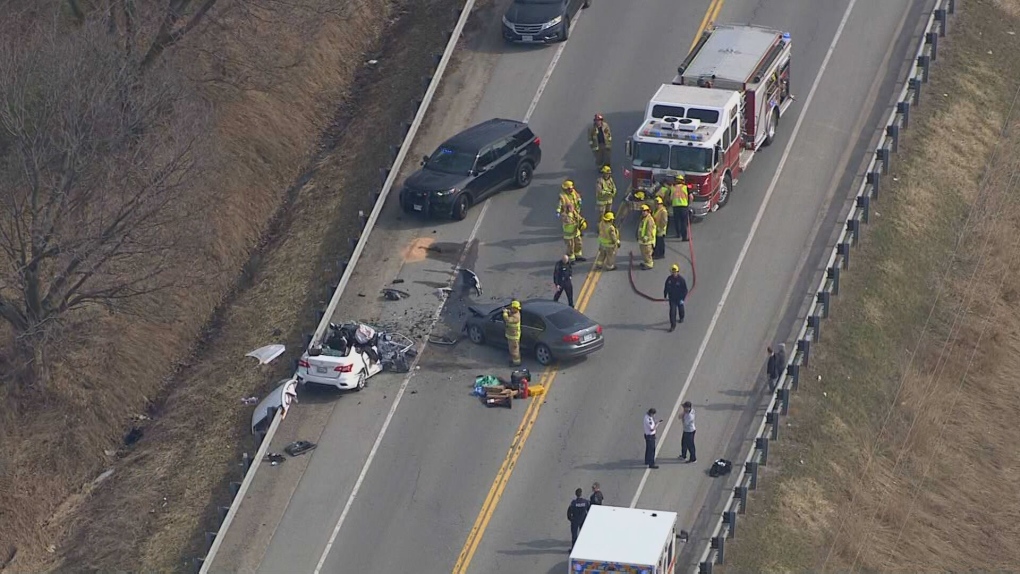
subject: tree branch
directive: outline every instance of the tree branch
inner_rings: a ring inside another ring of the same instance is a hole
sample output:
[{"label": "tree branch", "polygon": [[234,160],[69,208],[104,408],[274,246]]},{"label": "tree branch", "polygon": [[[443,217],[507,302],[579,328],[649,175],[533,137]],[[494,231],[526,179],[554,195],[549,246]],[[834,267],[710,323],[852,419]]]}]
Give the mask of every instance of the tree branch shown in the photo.
[{"label": "tree branch", "polygon": [[142,60],[140,66],[142,70],[148,69],[166,49],[180,41],[196,26],[200,23],[212,7],[216,4],[217,0],[204,0],[188,21],[182,26],[175,29],[176,25],[183,16],[183,12],[192,0],[175,0],[169,7],[157,34]]}]

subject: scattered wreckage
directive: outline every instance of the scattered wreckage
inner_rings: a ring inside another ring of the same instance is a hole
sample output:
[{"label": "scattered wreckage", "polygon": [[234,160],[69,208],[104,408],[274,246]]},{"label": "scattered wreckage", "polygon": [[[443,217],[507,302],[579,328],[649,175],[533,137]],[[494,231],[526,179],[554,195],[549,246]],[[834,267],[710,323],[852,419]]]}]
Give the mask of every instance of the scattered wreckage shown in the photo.
[{"label": "scattered wreckage", "polygon": [[340,324],[331,323],[321,343],[311,345],[298,361],[296,376],[300,383],[330,386],[343,390],[359,391],[365,388],[369,378],[383,371],[403,373],[410,371],[411,359],[417,354],[414,341],[405,335],[380,329],[362,322],[345,322]]}]

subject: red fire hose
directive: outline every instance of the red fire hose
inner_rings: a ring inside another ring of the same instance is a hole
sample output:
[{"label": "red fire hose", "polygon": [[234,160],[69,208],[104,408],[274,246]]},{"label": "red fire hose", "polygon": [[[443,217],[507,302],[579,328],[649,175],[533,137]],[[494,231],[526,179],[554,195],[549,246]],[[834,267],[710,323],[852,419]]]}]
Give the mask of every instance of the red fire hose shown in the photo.
[{"label": "red fire hose", "polygon": [[[651,296],[639,290],[634,280],[634,253],[631,251],[629,255],[628,273],[630,284],[634,292],[645,299],[654,302],[666,302],[668,299]],[[694,251],[693,231],[688,211],[688,242],[692,271],[692,282],[688,294],[693,293],[696,285],[696,259]]]}]

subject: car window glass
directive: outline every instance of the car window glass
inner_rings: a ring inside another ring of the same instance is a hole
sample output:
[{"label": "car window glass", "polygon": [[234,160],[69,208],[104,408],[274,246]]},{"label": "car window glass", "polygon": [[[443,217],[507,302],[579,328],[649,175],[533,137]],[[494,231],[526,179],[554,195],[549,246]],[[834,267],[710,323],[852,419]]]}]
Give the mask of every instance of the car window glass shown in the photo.
[{"label": "car window glass", "polygon": [[585,322],[586,318],[580,313],[573,309],[569,308],[555,312],[547,318],[554,326],[560,329],[567,329],[576,326]]},{"label": "car window glass", "polygon": [[516,149],[517,145],[513,137],[508,137],[501,141],[498,145],[497,154],[497,158],[502,158],[509,154],[513,153]]},{"label": "car window glass", "polygon": [[479,169],[484,167],[491,166],[499,156],[497,155],[499,151],[495,145],[491,146],[486,146],[482,151],[479,155],[478,166]]},{"label": "car window glass", "polygon": [[540,330],[544,330],[545,326],[541,318],[536,315],[529,313],[522,313],[522,326]]},{"label": "car window glass", "polygon": [[426,165],[427,169],[439,171],[446,173],[461,175],[465,175],[472,169],[475,159],[475,155],[470,152],[453,148],[445,145],[439,147],[429,159]]},{"label": "car window glass", "polygon": [[525,128],[513,135],[514,144],[516,148],[522,147],[528,144],[533,139],[534,135],[529,128]]}]

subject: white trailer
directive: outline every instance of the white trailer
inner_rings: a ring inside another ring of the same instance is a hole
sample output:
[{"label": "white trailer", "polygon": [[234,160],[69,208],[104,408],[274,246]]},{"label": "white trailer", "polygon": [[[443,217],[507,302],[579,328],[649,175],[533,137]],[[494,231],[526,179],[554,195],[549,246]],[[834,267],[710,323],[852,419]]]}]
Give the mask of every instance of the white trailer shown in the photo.
[{"label": "white trailer", "polygon": [[592,506],[569,558],[568,569],[569,574],[674,574],[677,555],[677,513],[664,511],[636,509],[607,506]]}]

